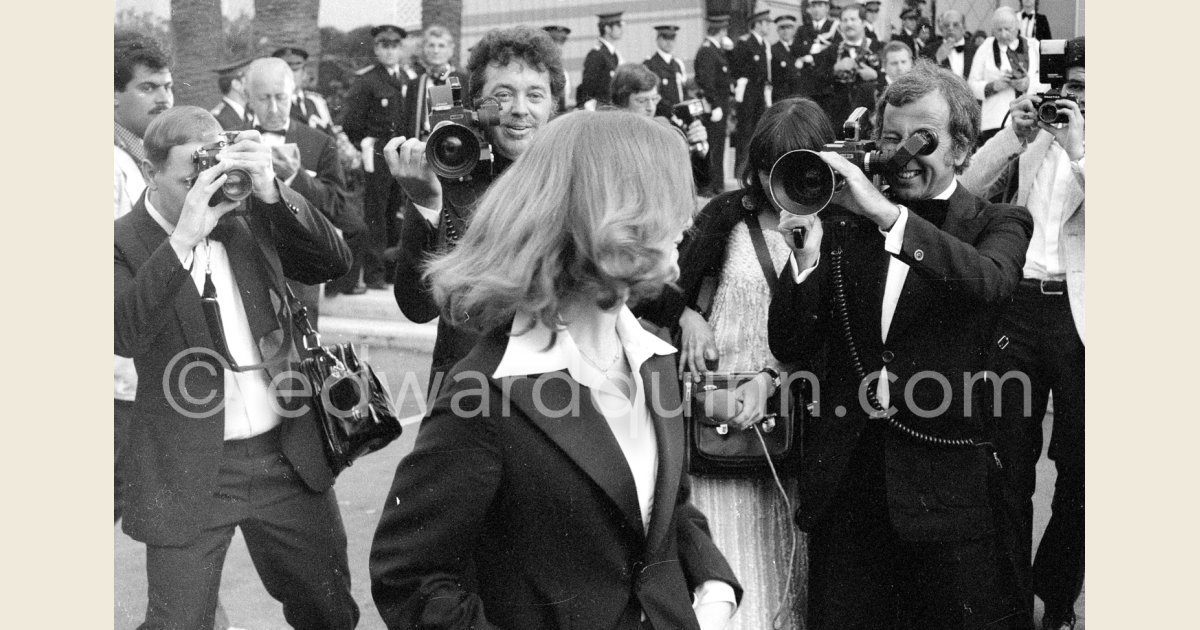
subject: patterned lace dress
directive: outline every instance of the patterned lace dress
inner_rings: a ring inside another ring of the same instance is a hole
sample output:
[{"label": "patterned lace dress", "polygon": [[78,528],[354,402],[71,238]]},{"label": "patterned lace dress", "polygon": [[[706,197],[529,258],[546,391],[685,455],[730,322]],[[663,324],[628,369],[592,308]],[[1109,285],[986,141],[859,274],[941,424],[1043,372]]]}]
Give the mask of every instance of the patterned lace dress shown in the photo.
[{"label": "patterned lace dress", "polygon": [[[803,629],[802,619],[791,611],[803,608],[807,572],[807,557],[803,532],[795,531],[797,538],[792,539],[793,515],[789,514],[773,480],[768,475],[762,478],[725,478],[693,476],[693,501],[708,517],[715,541],[729,561],[745,592],[731,627],[735,630],[771,630],[774,613],[782,604],[788,608],[780,617],[782,628]],[[770,293],[746,226],[743,221],[732,230],[709,321],[719,350],[721,371],[755,371],[775,363],[768,346],[767,328]],[[765,229],[764,234],[776,271],[783,270],[790,249],[777,230]],[[784,594],[793,539],[797,544],[789,599]],[[794,506],[796,484],[794,479],[782,478]]]}]

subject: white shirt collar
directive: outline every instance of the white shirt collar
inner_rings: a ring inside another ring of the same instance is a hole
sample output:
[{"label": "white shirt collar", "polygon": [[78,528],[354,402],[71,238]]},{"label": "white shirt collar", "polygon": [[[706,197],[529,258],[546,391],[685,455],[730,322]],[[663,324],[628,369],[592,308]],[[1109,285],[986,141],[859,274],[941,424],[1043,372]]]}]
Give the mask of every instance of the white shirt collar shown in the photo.
[{"label": "white shirt collar", "polygon": [[706,37],[707,41],[711,42],[716,48],[721,49],[723,48],[722,43],[720,40],[714,37]]},{"label": "white shirt collar", "polygon": [[668,64],[671,63],[673,58],[671,54],[665,52],[660,49],[656,49],[656,53]]},{"label": "white shirt collar", "polygon": [[611,53],[615,53],[615,46],[603,38],[598,38],[599,42]]},{"label": "white shirt collar", "polygon": [[[522,313],[515,316],[506,350],[492,377],[499,378],[510,376],[526,376],[566,369],[572,379],[585,385],[595,380],[592,374],[599,372],[584,361],[576,344],[568,331],[564,328],[559,330],[553,346],[549,346],[552,330],[529,314]],[[642,328],[628,307],[622,306],[616,324],[617,332],[632,369],[636,374],[642,364],[653,355],[669,355],[677,351],[674,347]],[[521,334],[516,334],[528,328],[532,322],[534,327]]]},{"label": "white shirt collar", "polygon": [[176,226],[164,218],[158,210],[154,207],[149,198],[149,194],[147,194],[145,200],[145,206],[149,214],[164,230],[168,235],[172,234]]},{"label": "white shirt collar", "polygon": [[957,179],[953,178],[949,186],[941,193],[932,198],[938,200],[948,200],[958,187]]}]

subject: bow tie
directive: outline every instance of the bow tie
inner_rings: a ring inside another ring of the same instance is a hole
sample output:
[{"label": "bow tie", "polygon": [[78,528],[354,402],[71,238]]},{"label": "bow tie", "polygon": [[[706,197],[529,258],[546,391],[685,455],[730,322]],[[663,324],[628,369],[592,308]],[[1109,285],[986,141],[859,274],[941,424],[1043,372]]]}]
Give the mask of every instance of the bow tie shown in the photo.
[{"label": "bow tie", "polygon": [[1030,13],[1022,13],[1022,17],[1025,19],[1030,20],[1034,19],[1035,15],[1036,14]]},{"label": "bow tie", "polygon": [[286,136],[286,131],[282,130],[267,130],[257,125],[254,129],[263,135],[272,134],[284,137]]},{"label": "bow tie", "polygon": [[960,44],[953,47],[954,51],[960,53],[964,52],[965,46],[965,44]]},{"label": "bow tie", "polygon": [[904,202],[914,213],[935,225],[941,227],[948,213],[949,207],[949,201],[938,199],[925,199],[927,200],[907,201]]}]

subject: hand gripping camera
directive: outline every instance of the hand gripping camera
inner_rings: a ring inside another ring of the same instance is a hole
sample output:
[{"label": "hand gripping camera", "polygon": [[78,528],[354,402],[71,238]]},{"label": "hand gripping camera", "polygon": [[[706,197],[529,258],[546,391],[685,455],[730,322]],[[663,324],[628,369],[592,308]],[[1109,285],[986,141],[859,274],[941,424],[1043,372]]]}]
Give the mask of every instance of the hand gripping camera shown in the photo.
[{"label": "hand gripping camera", "polygon": [[430,86],[429,93],[431,134],[427,137],[425,154],[427,161],[438,176],[453,180],[464,180],[482,166],[489,168],[492,160],[491,147],[483,134],[484,129],[500,124],[500,105],[496,99],[489,97],[478,101],[474,112],[462,106],[462,87],[458,77],[450,76],[446,85]]},{"label": "hand gripping camera", "polygon": [[[218,190],[211,196],[208,205],[214,207],[226,201],[241,201],[249,197],[252,192],[252,179],[249,171],[239,168],[234,168],[225,172],[226,180]],[[196,168],[196,174],[211,167],[219,162],[218,154],[225,148],[234,142],[239,132],[235,131],[230,131],[221,133],[222,137],[215,142],[202,146],[192,153],[192,161]],[[196,179],[193,175],[189,186],[194,185]]]},{"label": "hand gripping camera", "polygon": [[[697,119],[707,122],[711,116],[711,109],[705,100],[699,98],[679,102],[672,107],[672,115],[682,123],[679,127],[686,135],[688,127]],[[697,151],[704,154],[708,153],[709,147],[707,142],[693,143]]]},{"label": "hand gripping camera", "polygon": [[1066,82],[1068,69],[1067,65],[1066,40],[1045,40],[1040,43],[1040,52],[1039,59],[1041,80],[1050,85],[1051,89],[1037,95],[1042,99],[1038,108],[1038,120],[1048,125],[1066,125],[1069,121],[1067,115],[1059,111],[1058,100],[1068,100],[1078,104],[1078,100],[1073,95],[1062,93],[1062,88]]},{"label": "hand gripping camera", "polygon": [[[769,194],[778,208],[794,214],[809,215],[824,209],[831,201],[834,194],[844,187],[846,180],[824,161],[816,151],[801,149],[786,153],[775,162],[769,174]],[[843,126],[845,140],[824,145],[823,150],[838,153],[870,177],[900,171],[916,156],[932,153],[938,147],[938,138],[932,131],[918,130],[892,152],[879,151],[874,141],[860,139],[862,117],[867,110],[864,106],[854,110]]]}]

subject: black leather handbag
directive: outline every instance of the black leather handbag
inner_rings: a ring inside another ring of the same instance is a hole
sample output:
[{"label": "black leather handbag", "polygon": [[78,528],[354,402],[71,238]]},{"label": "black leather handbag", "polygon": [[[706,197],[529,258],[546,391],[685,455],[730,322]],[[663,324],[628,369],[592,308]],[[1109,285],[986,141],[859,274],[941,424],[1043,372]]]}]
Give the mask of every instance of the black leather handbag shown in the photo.
[{"label": "black leather handbag", "polygon": [[797,405],[789,404],[783,409],[784,390],[780,387],[768,400],[765,418],[753,429],[741,430],[727,423],[728,419],[737,413],[738,405],[733,395],[736,388],[758,376],[760,372],[706,372],[699,383],[693,382],[689,373],[683,382],[684,414],[687,419],[688,467],[690,473],[700,475],[746,476],[770,475],[772,466],[777,470],[789,468],[797,453],[799,445],[796,419],[792,411]]},{"label": "black leather handbag", "polygon": [[380,450],[400,436],[403,430],[388,392],[369,364],[359,359],[352,343],[321,346],[319,335],[308,322],[306,309],[287,287],[287,298],[292,305],[293,323],[303,339],[303,346],[309,355],[300,362],[300,370],[309,380],[312,390],[311,404],[315,411],[323,437],[327,461],[336,476],[361,456]]}]

